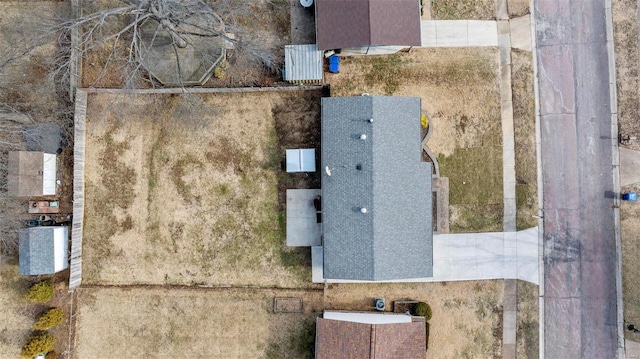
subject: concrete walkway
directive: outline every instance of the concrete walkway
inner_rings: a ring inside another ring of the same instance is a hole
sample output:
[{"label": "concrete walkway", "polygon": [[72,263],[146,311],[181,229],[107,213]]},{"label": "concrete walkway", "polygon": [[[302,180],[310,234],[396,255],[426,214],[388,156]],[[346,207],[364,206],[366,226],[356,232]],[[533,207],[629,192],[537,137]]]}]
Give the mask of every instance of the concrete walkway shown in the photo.
[{"label": "concrete walkway", "polygon": [[489,46],[498,46],[497,33],[497,25],[495,21],[463,20],[422,20],[421,25],[421,29],[422,47],[466,47]]},{"label": "concrete walkway", "polygon": [[626,186],[640,182],[640,151],[638,151],[620,147],[619,150],[620,174],[620,186]]},{"label": "concrete walkway", "polygon": [[625,340],[625,355],[626,359],[640,359],[640,343],[628,340]]}]

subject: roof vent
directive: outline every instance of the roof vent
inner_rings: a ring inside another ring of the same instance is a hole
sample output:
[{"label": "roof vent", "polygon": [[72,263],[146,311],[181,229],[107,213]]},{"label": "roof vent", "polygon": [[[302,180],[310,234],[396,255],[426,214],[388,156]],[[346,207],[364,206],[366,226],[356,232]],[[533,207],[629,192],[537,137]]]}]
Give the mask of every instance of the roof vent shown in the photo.
[{"label": "roof vent", "polygon": [[360,212],[364,214],[366,214],[368,212],[367,208],[363,207],[361,209],[360,207]]},{"label": "roof vent", "polygon": [[367,139],[367,135],[366,134],[362,134],[358,137],[362,140],[366,140]]},{"label": "roof vent", "polygon": [[370,123],[373,123],[373,118],[369,118],[367,121]]},{"label": "roof vent", "polygon": [[362,170],[362,165],[361,164],[357,164],[356,167],[357,170]]}]

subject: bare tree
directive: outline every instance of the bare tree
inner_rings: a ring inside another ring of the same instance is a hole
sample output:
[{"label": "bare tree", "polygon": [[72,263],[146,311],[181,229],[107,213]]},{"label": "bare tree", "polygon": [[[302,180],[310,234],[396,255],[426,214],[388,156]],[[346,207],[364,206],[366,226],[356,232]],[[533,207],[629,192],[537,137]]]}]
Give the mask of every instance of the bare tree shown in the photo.
[{"label": "bare tree", "polygon": [[[77,43],[62,47],[70,50],[61,52],[53,75],[60,79],[68,79],[72,61],[71,48],[75,49],[78,56],[83,56],[91,65],[99,61],[100,72],[92,82],[97,83],[106,76],[113,75],[114,70],[121,73],[126,87],[133,88],[140,84],[140,80],[145,78],[148,64],[145,60],[149,57],[158,57],[157,53],[149,51],[155,47],[168,47],[175,56],[164,61],[174,62],[173,66],[181,73],[181,67],[190,66],[188,56],[196,58],[204,58],[212,56],[205,46],[215,41],[227,48],[231,48],[257,64],[275,72],[280,66],[277,48],[272,41],[267,41],[251,29],[256,25],[251,24],[252,8],[246,2],[235,0],[119,0],[116,6],[104,6],[102,2],[89,3],[84,7],[87,14],[71,19],[63,20],[49,30],[62,34],[61,44],[65,43],[72,32],[81,33]],[[282,11],[289,10],[281,3]],[[181,50],[190,47],[190,51]],[[179,79],[185,83],[187,79]]]}]

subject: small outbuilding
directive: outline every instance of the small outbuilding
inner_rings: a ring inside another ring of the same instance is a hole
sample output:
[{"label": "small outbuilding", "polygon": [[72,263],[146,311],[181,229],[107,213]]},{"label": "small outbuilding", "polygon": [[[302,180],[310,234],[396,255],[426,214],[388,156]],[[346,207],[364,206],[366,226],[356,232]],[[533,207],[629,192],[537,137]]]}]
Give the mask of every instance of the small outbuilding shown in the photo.
[{"label": "small outbuilding", "polygon": [[66,226],[39,226],[41,227],[22,228],[19,233],[19,273],[22,275],[33,275],[52,274],[68,268],[68,240],[69,228]]},{"label": "small outbuilding", "polygon": [[285,81],[296,83],[321,83],[323,79],[323,64],[324,59],[323,52],[318,50],[315,44],[308,45],[285,45],[285,66],[284,77]]},{"label": "small outbuilding", "polygon": [[22,197],[43,196],[56,195],[56,155],[42,152],[22,151],[9,151],[8,157],[8,174],[7,183],[9,196]]}]

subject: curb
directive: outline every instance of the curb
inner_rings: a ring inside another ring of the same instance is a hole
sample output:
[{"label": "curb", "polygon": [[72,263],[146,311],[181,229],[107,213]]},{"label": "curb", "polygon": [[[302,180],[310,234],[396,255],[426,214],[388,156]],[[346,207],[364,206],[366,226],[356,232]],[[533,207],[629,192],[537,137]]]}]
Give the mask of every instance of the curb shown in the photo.
[{"label": "curb", "polygon": [[620,218],[620,184],[619,163],[618,132],[617,109],[617,85],[615,59],[613,25],[612,4],[611,0],[605,0],[604,4],[605,8],[606,24],[606,38],[609,67],[609,83],[611,122],[612,160],[613,182],[613,191],[617,194],[614,198],[614,230],[616,250],[616,271],[615,275],[616,285],[616,317],[618,343],[617,358],[621,359],[625,359],[624,325],[622,277],[622,254],[621,241]]},{"label": "curb", "polygon": [[544,359],[545,354],[544,349],[545,330],[544,329],[544,317],[545,309],[544,302],[545,284],[544,280],[545,276],[544,267],[544,199],[541,149],[540,107],[537,59],[536,34],[535,0],[530,0],[530,14],[531,18],[530,25],[531,29],[533,77],[534,87],[534,96],[536,145],[537,180],[538,202],[539,211],[538,228],[539,228],[538,237],[539,244],[538,249],[539,286],[538,305],[539,315],[538,319],[539,323],[539,358]]}]

